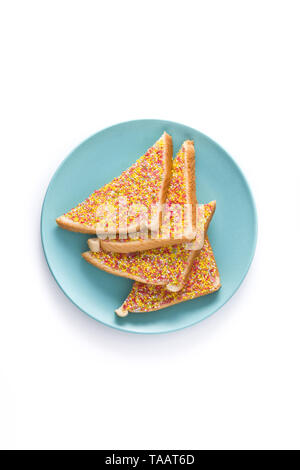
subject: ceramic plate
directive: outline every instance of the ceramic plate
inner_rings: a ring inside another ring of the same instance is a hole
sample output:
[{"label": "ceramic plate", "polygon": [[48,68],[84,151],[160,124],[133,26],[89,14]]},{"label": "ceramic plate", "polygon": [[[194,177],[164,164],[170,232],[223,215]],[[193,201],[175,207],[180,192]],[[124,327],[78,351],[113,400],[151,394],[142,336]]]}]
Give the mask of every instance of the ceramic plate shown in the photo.
[{"label": "ceramic plate", "polygon": [[[130,332],[141,333],[164,333],[180,329],[194,324],[204,319],[221,308],[237,290],[249,269],[255,251],[257,231],[256,209],[251,192],[244,176],[236,163],[219,145],[197,130],[174,122],[155,120],[139,120],[119,124],[103,130],[89,138],[76,148],[62,163],[51,180],[44,200],[41,219],[41,234],[45,256],[52,274],[63,291],[76,306],[93,318],[109,326]],[[91,193],[111,180],[132,164],[159,138],[164,130],[173,137],[174,156],[184,140],[191,139],[195,142],[197,197],[199,202],[204,203],[215,199],[217,203],[216,211],[208,232],[220,273],[222,287],[218,292],[158,311],[139,314],[130,313],[126,318],[118,318],[113,311],[122,304],[131,289],[132,281],[103,272],[88,263],[81,257],[81,253],[87,250],[87,239],[91,236],[63,230],[57,226],[55,219],[83,200]]]}]

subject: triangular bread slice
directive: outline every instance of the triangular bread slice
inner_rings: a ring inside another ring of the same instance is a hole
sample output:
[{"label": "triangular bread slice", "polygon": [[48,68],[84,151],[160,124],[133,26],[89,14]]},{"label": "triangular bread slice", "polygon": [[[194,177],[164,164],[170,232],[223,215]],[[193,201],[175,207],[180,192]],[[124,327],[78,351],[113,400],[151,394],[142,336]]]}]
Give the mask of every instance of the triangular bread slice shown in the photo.
[{"label": "triangular bread slice", "polygon": [[128,312],[146,312],[158,310],[168,307],[175,304],[189,300],[212,293],[220,289],[221,286],[219,272],[210,243],[207,236],[206,236],[203,248],[195,259],[189,276],[186,283],[180,292],[171,292],[162,286],[152,285],[135,282],[129,295],[121,307],[116,310],[116,314],[121,317],[127,316]]},{"label": "triangular bread slice", "polygon": [[[136,237],[131,236],[124,239],[122,238],[99,240],[99,244],[104,250],[113,252],[128,253],[147,250],[176,244],[191,240],[195,237],[196,209],[197,202],[196,197],[195,170],[195,153],[193,141],[187,140],[182,145],[179,151],[173,161],[172,175],[166,198],[161,227],[158,233],[153,236],[147,233],[147,239],[142,233]],[[179,213],[178,208],[182,217],[178,217]]]},{"label": "triangular bread slice", "polygon": [[215,210],[216,202],[198,206],[197,228],[199,228],[195,244],[180,244],[139,252],[128,254],[107,252],[100,248],[96,239],[89,240],[88,243],[91,249],[98,249],[98,251],[90,251],[82,254],[85,260],[100,269],[119,276],[129,278],[140,282],[166,286],[167,289],[173,292],[177,292],[183,287],[191,269],[194,259],[203,245],[205,235]]},{"label": "triangular bread slice", "polygon": [[[171,136],[165,132],[157,142],[127,170],[100,189],[95,191],[85,200],[68,212],[56,219],[57,224],[64,229],[77,232],[95,234],[103,233],[112,234],[122,233],[124,224],[119,223],[119,202],[127,198],[127,206],[137,205],[145,207],[148,212],[148,228],[154,230],[158,230],[160,225],[160,219],[158,211],[153,211],[151,221],[151,208],[164,204],[171,176],[173,149]],[[127,219],[127,233],[135,232],[137,228],[136,220],[139,216],[138,212],[135,216]],[[110,218],[113,219],[115,227],[111,229]],[[109,209],[104,211],[105,206]]]}]

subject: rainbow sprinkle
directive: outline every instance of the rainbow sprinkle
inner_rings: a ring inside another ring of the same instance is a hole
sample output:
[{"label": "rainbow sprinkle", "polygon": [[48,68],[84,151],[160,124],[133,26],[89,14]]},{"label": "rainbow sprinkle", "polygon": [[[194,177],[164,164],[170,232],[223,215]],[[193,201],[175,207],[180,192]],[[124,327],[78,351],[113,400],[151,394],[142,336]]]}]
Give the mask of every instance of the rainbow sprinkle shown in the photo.
[{"label": "rainbow sprinkle", "polygon": [[[116,215],[114,220],[118,226],[118,220],[119,198],[127,198],[128,205],[133,204],[141,204],[149,208],[153,205],[157,205],[159,201],[160,189],[164,176],[164,158],[165,142],[162,136],[154,145],[129,168],[123,172],[120,176],[114,179],[103,187],[95,191],[84,201],[68,212],[63,214],[68,218],[83,225],[95,228],[99,222],[101,222],[98,209],[101,204],[108,205],[115,211]],[[109,214],[105,212],[105,223],[102,218],[103,226],[107,228],[112,220],[113,215],[109,220]],[[137,213],[133,216],[128,216],[128,226],[135,221],[137,217]],[[149,211],[149,221],[152,215]]]},{"label": "rainbow sprinkle", "polygon": [[221,287],[218,269],[216,263],[213,252],[207,236],[202,249],[194,261],[192,269],[187,281],[182,290],[176,293],[170,292],[162,286],[157,286],[135,282],[129,295],[122,306],[122,310],[132,312],[144,312],[161,309],[171,304],[178,303],[215,292]]},{"label": "rainbow sprinkle", "polygon": [[[194,252],[187,249],[185,244],[180,244],[138,252],[125,254],[123,253],[107,252],[101,249],[99,252],[90,252],[90,255],[102,264],[97,267],[109,268],[128,275],[130,277],[137,277],[143,282],[162,285],[171,284],[177,285],[184,282],[187,268],[191,262],[191,257]],[[206,230],[212,214],[214,210],[214,203],[204,204],[204,225]]]},{"label": "rainbow sprinkle", "polygon": [[[163,212],[162,223],[159,231],[154,238],[158,239],[162,238],[179,239],[183,237],[186,221],[183,216],[184,204],[188,204],[188,199],[185,174],[186,168],[185,148],[183,144],[173,161],[172,175],[166,198],[165,207]],[[144,239],[144,235],[141,233],[133,235],[131,234],[129,238],[116,237],[117,242],[127,243],[133,241]],[[110,240],[111,247],[115,240]]]}]

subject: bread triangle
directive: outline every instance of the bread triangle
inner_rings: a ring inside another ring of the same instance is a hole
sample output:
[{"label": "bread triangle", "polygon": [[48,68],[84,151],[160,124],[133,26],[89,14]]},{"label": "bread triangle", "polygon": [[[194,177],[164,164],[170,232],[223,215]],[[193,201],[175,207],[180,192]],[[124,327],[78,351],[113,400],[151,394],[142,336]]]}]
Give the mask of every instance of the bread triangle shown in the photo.
[{"label": "bread triangle", "polygon": [[[127,205],[138,204],[143,205],[148,210],[148,228],[154,230],[158,230],[160,225],[160,220],[158,212],[151,218],[151,207],[160,205],[165,202],[168,187],[170,181],[172,166],[172,138],[165,131],[158,141],[141,157],[132,166],[126,170],[118,177],[98,190],[94,191],[88,198],[66,213],[56,219],[57,224],[61,227],[68,230],[77,232],[94,234],[103,232],[116,234],[122,233],[123,225],[119,224],[118,215],[119,204],[120,198],[127,198]],[[116,210],[115,228],[111,229],[110,224],[113,211],[102,216],[98,213],[104,206],[112,208]],[[137,227],[135,221],[132,217],[127,228],[128,233],[136,231]]]},{"label": "bread triangle", "polygon": [[[184,243],[130,254],[106,252],[101,248],[96,252],[90,251],[82,254],[85,260],[100,269],[119,276],[129,278],[140,282],[158,285],[164,285],[169,290],[175,292],[180,290],[183,286],[188,276],[194,260],[203,244],[205,235],[210,222],[215,210],[216,203],[214,202],[199,206],[198,210],[199,214],[197,225],[198,231],[195,246],[188,246]],[[89,240],[89,247],[94,249],[93,240]]]},{"label": "bread triangle", "polygon": [[[128,253],[147,250],[176,244],[191,240],[195,237],[196,207],[195,160],[195,153],[193,141],[187,140],[182,145],[179,151],[173,161],[172,175],[166,198],[164,215],[159,232],[155,235],[148,233],[146,240],[142,235],[135,237],[130,236],[125,239],[118,238],[112,239],[99,240],[99,244],[104,250],[113,252]],[[181,212],[182,217],[178,219],[178,207]]]},{"label": "bread triangle", "polygon": [[164,286],[152,285],[136,282],[134,283],[131,291],[127,298],[120,308],[116,310],[116,314],[121,317],[125,316],[130,312],[146,312],[153,311],[168,307],[175,304],[189,300],[215,292],[221,287],[219,272],[210,243],[206,235],[203,247],[195,259],[189,276],[186,283],[180,292],[170,292]]}]

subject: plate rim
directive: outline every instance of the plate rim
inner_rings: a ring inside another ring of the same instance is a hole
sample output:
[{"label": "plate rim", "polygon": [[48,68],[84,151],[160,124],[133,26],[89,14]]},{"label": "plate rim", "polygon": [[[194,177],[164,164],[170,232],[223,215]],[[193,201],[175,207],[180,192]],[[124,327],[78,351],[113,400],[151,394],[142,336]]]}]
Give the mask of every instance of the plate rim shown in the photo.
[{"label": "plate rim", "polygon": [[[257,210],[254,197],[251,188],[245,175],[240,167],[230,154],[219,144],[210,137],[198,130],[190,126],[173,121],[160,119],[152,119],[138,119],[120,122],[104,128],[94,133],[82,141],[68,153],[58,166],[49,181],[42,203],[40,221],[40,233],[43,252],[49,269],[55,281],[66,297],[82,312],[92,319],[106,326],[124,332],[122,333],[144,334],[148,335],[173,333],[193,326],[201,322],[211,316],[223,307],[232,297],[240,287],[249,271],[255,255],[258,235],[258,223]],[[112,128],[128,124],[133,124],[138,122],[151,123],[149,122],[163,123],[173,125],[178,125],[182,127],[188,128],[194,132],[199,133],[224,153],[235,167],[240,175],[248,191],[253,208],[254,222],[253,228],[254,232],[253,243],[248,263],[240,280],[235,288],[223,303],[211,311],[201,318],[185,325],[160,331],[138,331],[130,328],[125,329],[120,325],[113,325],[93,316],[83,308],[76,303],[65,290],[59,282],[51,267],[46,251],[43,230],[43,222],[46,199],[52,183],[60,169],[67,160],[73,156],[71,155],[83,145],[100,133]]]}]

